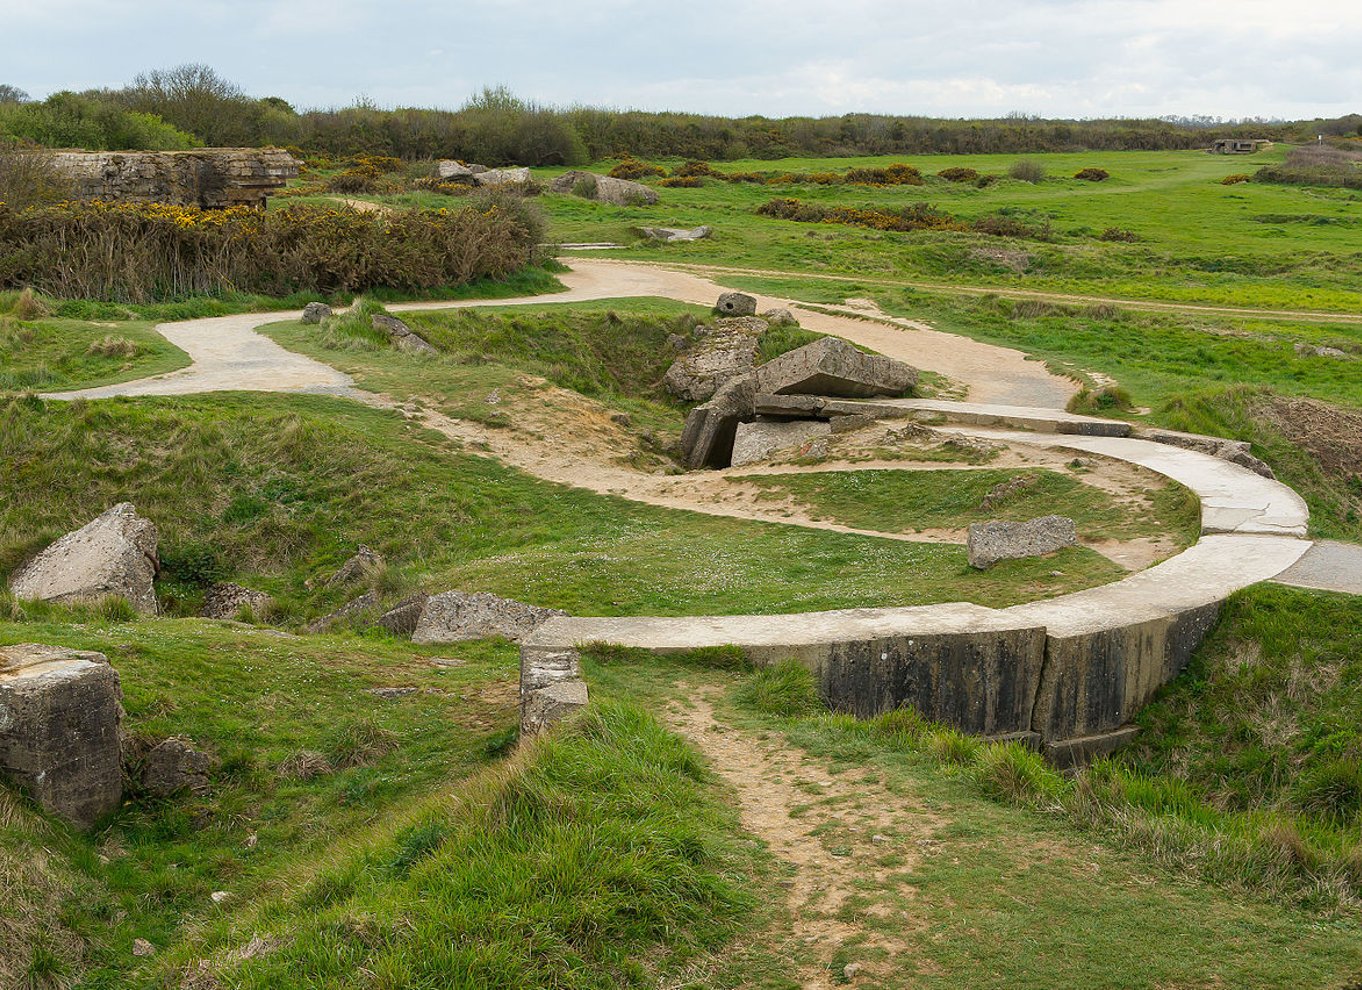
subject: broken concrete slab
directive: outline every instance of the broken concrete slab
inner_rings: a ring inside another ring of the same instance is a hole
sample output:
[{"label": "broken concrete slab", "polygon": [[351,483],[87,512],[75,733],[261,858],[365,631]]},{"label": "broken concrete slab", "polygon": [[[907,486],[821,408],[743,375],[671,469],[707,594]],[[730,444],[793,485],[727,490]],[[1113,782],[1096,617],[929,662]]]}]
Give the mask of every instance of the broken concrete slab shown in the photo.
[{"label": "broken concrete slab", "polygon": [[366,545],[359,544],[354,555],[345,561],[342,565],[326,582],[326,586],[330,587],[344,584],[367,577],[380,571],[385,566],[383,556]]},{"label": "broken concrete slab", "polygon": [[651,240],[659,241],[664,243],[689,242],[710,238],[713,231],[712,227],[706,225],[691,229],[656,227],[642,227],[638,228],[640,235]]},{"label": "broken concrete slab", "polygon": [[793,394],[863,398],[878,396],[899,396],[912,389],[918,381],[918,371],[901,362],[879,355],[866,354],[840,338],[825,337],[779,356],[756,370],[756,392],[787,395]]},{"label": "broken concrete slab", "polygon": [[154,523],[137,515],[132,503],[124,502],[116,505],[78,530],[64,536],[17,570],[10,580],[10,588],[17,598],[66,603],[97,600],[107,596],[121,596],[143,615],[159,614],[153,583],[159,568],[157,549],[158,532]]},{"label": "broken concrete slab", "polygon": [[1060,769],[1070,769],[1087,766],[1096,760],[1108,756],[1133,741],[1139,730],[1137,726],[1127,725],[1110,732],[1044,743],[1041,751],[1050,763]]},{"label": "broken concrete slab", "polygon": [[500,636],[514,642],[528,636],[547,620],[568,614],[561,610],[532,605],[483,592],[473,593],[451,591],[429,596],[413,633],[413,642],[418,644],[451,643]]},{"label": "broken concrete slab", "polygon": [[380,616],[378,624],[396,635],[408,636],[414,634],[430,595],[418,594],[404,599]]},{"label": "broken concrete slab", "polygon": [[301,318],[302,323],[310,325],[320,324],[323,319],[333,315],[332,307],[320,302],[312,302],[305,305]]},{"label": "broken concrete slab", "polygon": [[398,349],[411,353],[433,354],[438,353],[437,349],[422,337],[414,332],[401,320],[385,314],[374,314],[371,318],[371,326],[386,333]]},{"label": "broken concrete slab", "polygon": [[274,602],[271,596],[263,592],[253,590],[231,582],[219,582],[209,587],[205,595],[203,608],[200,613],[201,617],[223,620],[235,620],[244,610],[248,610],[255,619],[265,618],[273,607]]},{"label": "broken concrete slab", "polygon": [[580,670],[580,655],[575,649],[545,650],[522,648],[520,656],[520,706],[521,714],[520,733],[524,739],[544,732],[554,724],[586,706],[589,700],[588,688]]},{"label": "broken concrete slab", "polygon": [[753,405],[755,397],[754,375],[745,375],[731,380],[722,386],[708,402],[691,410],[686,420],[681,439],[682,459],[688,468],[727,467],[730,463],[738,423],[753,419]]},{"label": "broken concrete slab", "polygon": [[123,793],[119,728],[122,717],[120,680],[103,654],[36,644],[0,647],[0,771],[31,794],[41,808],[85,828],[118,806]]},{"label": "broken concrete slab", "polygon": [[1077,541],[1076,525],[1072,519],[1057,515],[1049,515],[1023,522],[997,521],[971,524],[968,529],[967,544],[969,565],[983,571],[1001,561],[1041,556],[1075,545]]},{"label": "broken concrete slab", "polygon": [[741,329],[721,329],[706,335],[682,353],[667,370],[663,382],[668,391],[682,400],[701,402],[707,401],[729,380],[748,373],[755,367],[759,349],[758,335]]},{"label": "broken concrete slab", "polygon": [[1142,429],[1139,433],[1140,438],[1206,454],[1240,465],[1268,479],[1275,479],[1275,475],[1270,466],[1252,454],[1250,442],[1160,429]]},{"label": "broken concrete slab", "polygon": [[172,737],[163,740],[141,753],[133,754],[130,760],[135,778],[144,791],[152,797],[167,798],[186,790],[197,796],[203,796],[211,792],[211,775],[220,762],[210,755],[194,749],[189,740],[181,737]]},{"label": "broken concrete slab", "polygon": [[532,180],[529,167],[506,167],[502,168],[489,169],[479,172],[471,170],[474,183],[481,187],[518,186],[527,184]]},{"label": "broken concrete slab", "polygon": [[551,192],[581,195],[598,202],[619,206],[652,205],[658,201],[658,195],[656,191],[640,183],[601,175],[581,170],[573,170],[562,174],[550,184]]},{"label": "broken concrete slab", "polygon": [[305,627],[306,632],[312,634],[324,632],[343,621],[378,608],[380,599],[377,591],[371,589],[332,612],[312,622]]},{"label": "broken concrete slab", "polygon": [[759,418],[749,423],[740,423],[736,428],[730,463],[735,467],[761,462],[770,458],[776,452],[798,446],[814,437],[830,435],[833,431],[832,424],[822,420],[787,420]]}]

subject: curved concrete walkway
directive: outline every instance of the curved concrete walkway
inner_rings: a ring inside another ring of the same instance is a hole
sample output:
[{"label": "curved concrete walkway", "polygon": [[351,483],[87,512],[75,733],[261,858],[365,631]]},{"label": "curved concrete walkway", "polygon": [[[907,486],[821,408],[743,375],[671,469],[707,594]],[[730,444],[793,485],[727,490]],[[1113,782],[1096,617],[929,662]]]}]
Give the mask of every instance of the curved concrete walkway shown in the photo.
[{"label": "curved concrete walkway", "polygon": [[[171,395],[224,390],[337,393],[353,387],[351,378],[326,365],[283,348],[254,330],[265,323],[299,319],[300,310],[211,318],[158,325],[156,330],[191,357],[191,366],[162,376],[120,384],[52,394],[49,398],[101,398],[126,395]],[[934,371],[968,387],[968,396],[975,401],[1062,409],[1077,388],[1076,382],[1051,374],[1042,363],[1027,359],[1022,352],[974,341],[907,321],[890,324],[800,309],[800,324],[818,332],[837,335],[918,367]],[[704,277],[642,264],[632,265],[576,260],[572,271],[560,276],[568,291],[550,295],[490,300],[412,302],[387,306],[393,312],[532,305],[552,305],[620,298],[657,296],[709,307],[724,289]],[[760,296],[760,308],[801,307],[790,300]]]}]

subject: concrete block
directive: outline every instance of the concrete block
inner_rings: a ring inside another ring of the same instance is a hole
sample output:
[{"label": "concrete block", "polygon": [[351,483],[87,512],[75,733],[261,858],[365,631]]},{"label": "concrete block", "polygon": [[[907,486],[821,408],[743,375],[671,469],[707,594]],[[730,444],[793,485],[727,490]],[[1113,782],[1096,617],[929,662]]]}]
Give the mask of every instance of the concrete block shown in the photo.
[{"label": "concrete block", "polygon": [[122,714],[119,676],[102,654],[34,644],[0,647],[0,771],[32,795],[41,807],[84,828],[118,806],[123,792],[119,730]]}]

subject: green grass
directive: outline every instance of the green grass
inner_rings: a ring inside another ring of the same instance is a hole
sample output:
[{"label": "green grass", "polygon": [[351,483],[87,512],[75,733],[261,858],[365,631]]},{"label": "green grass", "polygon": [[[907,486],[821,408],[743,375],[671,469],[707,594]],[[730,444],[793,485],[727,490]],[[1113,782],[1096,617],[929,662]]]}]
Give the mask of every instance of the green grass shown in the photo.
[{"label": "green grass", "polygon": [[[1262,184],[1220,185],[1224,175],[1281,160],[1287,149],[1280,147],[1246,159],[1193,152],[1120,152],[1040,155],[924,156],[724,163],[723,171],[824,171],[908,161],[929,177],[923,187],[775,186],[710,182],[698,189],[659,189],[659,204],[649,207],[612,207],[571,196],[543,195],[553,238],[562,241],[623,241],[632,247],[613,256],[668,259],[788,271],[806,271],[1109,295],[1126,298],[1357,311],[1362,304],[1358,286],[1362,257],[1355,246],[1360,196],[1347,190]],[[892,209],[925,201],[966,221],[1000,212],[1032,225],[1050,225],[1054,241],[1015,240],[978,234],[920,232],[900,234],[773,220],[754,215],[757,205],[786,194],[821,205]],[[941,168],[958,164],[1001,175],[1021,156],[1040,162],[1050,177],[1037,184],[1005,179],[983,189],[934,177]],[[641,224],[690,227],[708,223],[717,229],[712,240],[660,247],[636,242],[631,229]],[[1112,178],[1097,184],[1070,178],[1080,167],[1108,168]],[[1111,226],[1131,231],[1140,239],[1132,244],[1101,241],[1098,235]],[[549,180],[556,170],[539,170],[538,177]]]},{"label": "green grass", "polygon": [[[1200,530],[1199,503],[1189,491],[1173,484],[1155,484],[1144,493],[1143,513],[1116,501],[1107,493],[1054,470],[944,470],[925,472],[880,470],[769,475],[734,476],[731,480],[760,487],[768,498],[793,497],[818,517],[857,528],[888,532],[912,532],[932,528],[961,528],[970,523],[998,519],[1022,521],[1061,510],[1076,521],[1080,538],[1087,540],[1125,539],[1172,534],[1182,546],[1194,542]],[[997,487],[1022,476],[1032,483],[984,509],[980,506],[986,496]]]},{"label": "green grass", "polygon": [[116,323],[91,323],[65,319],[15,320],[0,315],[0,392],[52,391],[105,385],[169,372],[189,365],[189,356],[156,333],[150,324],[136,320]]},{"label": "green grass", "polygon": [[0,485],[0,572],[9,572],[40,547],[127,498],[160,527],[164,574],[159,591],[173,611],[194,611],[204,582],[231,577],[276,595],[281,621],[293,622],[331,610],[360,589],[313,586],[365,542],[384,555],[390,566],[374,581],[388,599],[418,588],[484,590],[585,615],[755,613],[971,599],[989,605],[1016,603],[1110,580],[1120,571],[1084,550],[1071,550],[1062,575],[1052,576],[1053,562],[1015,562],[980,575],[967,568],[963,547],[903,543],[658,509],[535,480],[487,458],[456,450],[445,437],[407,424],[400,417],[337,398],[227,395],[190,398],[123,400],[78,404],[15,401],[0,409],[0,460],[9,467]]},{"label": "green grass", "polygon": [[[737,841],[735,812],[719,800],[696,753],[638,708],[602,703],[569,728],[517,755],[510,765],[454,796],[427,801],[414,822],[391,838],[333,865],[292,897],[271,906],[267,924],[284,939],[280,948],[255,961],[222,967],[223,976],[240,988],[330,987],[419,986],[468,989],[558,986],[565,990],[656,986],[659,977],[724,944],[758,913],[757,896],[764,884],[747,881],[759,858],[748,844]],[[240,926],[235,945],[256,929]]]},{"label": "green grass", "polygon": [[[515,725],[515,651],[503,645],[466,644],[457,651],[467,666],[450,669],[431,666],[426,652],[392,641],[320,637],[299,639],[212,623],[177,621],[108,622],[94,610],[45,607],[28,622],[0,621],[0,643],[42,642],[103,651],[120,674],[128,732],[143,739],[182,735],[220,760],[210,796],[151,800],[130,790],[127,803],[87,836],[44,821],[0,792],[0,870],[6,878],[7,904],[0,911],[0,984],[7,985],[24,947],[47,939],[50,949],[89,987],[127,987],[133,938],[145,938],[162,950],[199,925],[213,926],[289,886],[287,876],[322,858],[339,838],[356,834],[487,766]],[[309,778],[279,771],[303,751],[319,753],[321,772]],[[365,689],[393,685],[418,687],[419,693],[392,701],[375,697]],[[221,889],[233,895],[228,909],[215,907],[208,896]],[[40,871],[19,868],[26,861],[48,864]]]},{"label": "green grass", "polygon": [[1143,733],[1124,761],[1136,771],[1185,781],[1200,799],[1233,812],[1277,809],[1352,830],[1362,837],[1362,701],[1362,598],[1263,586],[1239,594],[1230,601],[1220,624],[1185,675],[1167,687],[1138,717]]}]

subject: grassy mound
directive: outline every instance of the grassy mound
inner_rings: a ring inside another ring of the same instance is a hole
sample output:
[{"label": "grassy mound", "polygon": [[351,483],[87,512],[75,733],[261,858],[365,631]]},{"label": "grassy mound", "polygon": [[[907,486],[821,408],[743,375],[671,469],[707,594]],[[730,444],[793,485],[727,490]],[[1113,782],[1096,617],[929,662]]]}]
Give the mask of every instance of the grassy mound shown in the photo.
[{"label": "grassy mound", "polygon": [[1194,542],[1200,529],[1200,504],[1188,490],[1170,483],[1154,487],[1146,494],[1147,512],[1140,515],[1102,491],[1053,470],[940,470],[928,472],[870,471],[741,476],[734,479],[761,488],[771,498],[795,497],[817,516],[855,527],[893,532],[909,532],[937,527],[955,528],[992,519],[1027,520],[1056,511],[1056,507],[1076,520],[1081,539],[1116,539],[1172,534],[1184,545]]}]

